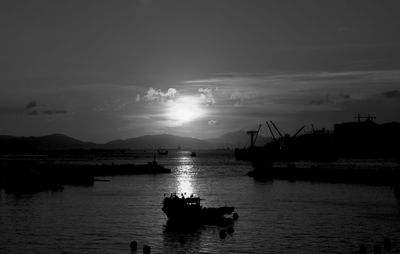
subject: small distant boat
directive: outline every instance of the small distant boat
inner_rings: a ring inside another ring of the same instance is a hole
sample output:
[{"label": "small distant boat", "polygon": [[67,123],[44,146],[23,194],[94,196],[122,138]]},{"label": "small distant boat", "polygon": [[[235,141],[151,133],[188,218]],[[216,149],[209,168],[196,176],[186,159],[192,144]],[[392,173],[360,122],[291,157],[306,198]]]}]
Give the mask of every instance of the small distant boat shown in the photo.
[{"label": "small distant boat", "polygon": [[191,152],[190,156],[192,157],[196,157],[197,156],[196,152],[192,151],[194,152]]},{"label": "small distant boat", "polygon": [[153,160],[145,164],[127,164],[113,165],[115,164],[109,165],[98,165],[93,168],[94,175],[98,176],[117,175],[126,175],[149,174],[154,174],[171,173],[171,169],[167,168],[162,165],[158,164],[156,160],[155,154]]},{"label": "small distant boat", "polygon": [[157,153],[160,155],[168,155],[168,150],[166,149],[159,148],[158,150],[157,148]]},{"label": "small distant boat", "polygon": [[[235,208],[233,207],[205,208],[200,205],[201,197],[195,197],[193,194],[189,197],[185,197],[182,193],[180,197],[176,194],[172,194],[168,197],[164,197],[162,210],[168,218],[169,222],[177,223],[194,224],[230,224],[237,215],[233,213]],[[230,215],[234,214],[232,218],[225,217],[225,215]]]}]

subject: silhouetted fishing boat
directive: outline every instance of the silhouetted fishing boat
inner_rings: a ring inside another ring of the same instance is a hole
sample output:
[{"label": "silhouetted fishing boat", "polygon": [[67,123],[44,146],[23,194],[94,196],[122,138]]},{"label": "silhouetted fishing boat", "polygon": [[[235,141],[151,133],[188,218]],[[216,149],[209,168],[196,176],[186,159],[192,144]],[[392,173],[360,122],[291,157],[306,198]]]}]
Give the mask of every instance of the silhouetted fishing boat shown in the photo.
[{"label": "silhouetted fishing boat", "polygon": [[164,197],[162,210],[168,218],[169,222],[177,223],[194,224],[226,224],[232,222],[234,218],[224,217],[227,215],[231,215],[234,211],[235,207],[230,207],[208,208],[202,207],[200,203],[201,199],[193,196],[185,197],[182,193],[181,197],[176,194],[172,194],[168,197]]},{"label": "silhouetted fishing boat", "polygon": [[162,165],[158,164],[154,156],[154,160],[145,164],[109,164],[97,165],[93,166],[92,171],[95,176],[118,175],[125,175],[148,174],[152,174],[171,173],[171,169],[167,168]]}]

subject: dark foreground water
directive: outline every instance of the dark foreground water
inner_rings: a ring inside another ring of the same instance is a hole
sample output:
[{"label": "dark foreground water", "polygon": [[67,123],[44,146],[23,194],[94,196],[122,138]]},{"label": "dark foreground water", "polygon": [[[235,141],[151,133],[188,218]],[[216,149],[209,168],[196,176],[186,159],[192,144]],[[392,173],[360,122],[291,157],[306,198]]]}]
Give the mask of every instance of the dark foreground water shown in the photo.
[{"label": "dark foreground water", "polygon": [[[105,177],[111,182],[95,182],[94,187],[80,187],[66,186],[63,191],[53,192],[44,192],[17,196],[0,191],[0,253],[130,253],[129,243],[133,240],[138,241],[140,252],[144,243],[152,247],[152,253],[351,253],[359,248],[359,244],[366,244],[372,254],[372,246],[378,243],[382,244],[384,236],[391,238],[395,249],[400,250],[400,214],[399,205],[394,196],[392,188],[373,186],[277,181],[267,183],[255,181],[251,178],[244,176],[251,168],[248,164],[236,162],[230,152],[222,151],[216,153],[198,152],[196,157],[192,158],[188,152],[179,151],[157,159],[173,170],[173,174]],[[172,229],[166,226],[166,217],[161,210],[163,194],[173,192],[195,193],[204,198],[203,206],[235,206],[240,217],[234,225],[234,233],[221,240],[218,233],[222,228],[215,226],[206,226],[190,231]]]}]

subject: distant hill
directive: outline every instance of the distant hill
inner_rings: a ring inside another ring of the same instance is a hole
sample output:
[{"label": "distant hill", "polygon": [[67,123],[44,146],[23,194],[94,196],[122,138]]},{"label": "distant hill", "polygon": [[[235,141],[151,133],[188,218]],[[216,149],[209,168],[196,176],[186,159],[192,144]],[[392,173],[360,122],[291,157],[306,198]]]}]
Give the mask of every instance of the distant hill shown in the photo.
[{"label": "distant hill", "polygon": [[202,140],[194,138],[177,136],[165,134],[159,135],[147,135],[134,138],[130,138],[125,140],[117,140],[111,141],[101,146],[102,148],[107,149],[155,149],[159,148],[174,149],[180,147],[183,149],[212,149],[217,148],[219,144],[212,143]]},{"label": "distant hill", "polygon": [[[40,153],[45,151],[60,150],[83,149],[156,149],[158,148],[173,149],[180,147],[183,149],[211,149],[231,147],[244,147],[249,145],[249,136],[243,131],[238,131],[225,134],[218,138],[206,140],[202,140],[189,137],[183,137],[165,134],[157,135],[148,135],[122,140],[114,140],[104,144],[98,144],[90,142],[84,142],[74,138],[61,134],[54,134],[45,136],[33,137],[18,137],[6,135],[0,135],[0,154],[18,153],[22,154],[27,153]],[[256,145],[264,145],[269,139],[259,136]]]},{"label": "distant hill", "polygon": [[[212,143],[216,143],[221,145],[224,147],[229,147],[233,148],[240,147],[248,147],[250,144],[250,138],[249,134],[246,133],[246,131],[240,130],[239,131],[227,133],[217,138],[209,139],[205,140]],[[261,135],[258,135],[255,145],[260,146],[264,145],[272,139],[268,138],[267,138]]]},{"label": "distant hill", "polygon": [[83,142],[77,139],[72,138],[62,134],[54,134],[50,135],[37,137],[18,137],[12,136],[0,135],[0,151],[2,154],[6,153],[25,152],[29,152],[33,151],[35,152],[53,150],[76,149],[84,149],[97,148],[98,146],[97,144],[90,142]]}]

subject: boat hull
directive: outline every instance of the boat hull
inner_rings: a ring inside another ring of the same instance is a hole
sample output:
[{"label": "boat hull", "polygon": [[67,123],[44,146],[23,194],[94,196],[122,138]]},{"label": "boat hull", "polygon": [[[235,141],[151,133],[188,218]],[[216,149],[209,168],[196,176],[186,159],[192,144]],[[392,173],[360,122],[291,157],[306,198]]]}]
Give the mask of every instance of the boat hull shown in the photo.
[{"label": "boat hull", "polygon": [[232,218],[225,217],[226,215],[230,215],[234,212],[234,207],[205,208],[197,206],[193,206],[177,207],[163,204],[162,210],[166,215],[170,223],[185,224],[226,224],[232,222]]}]

